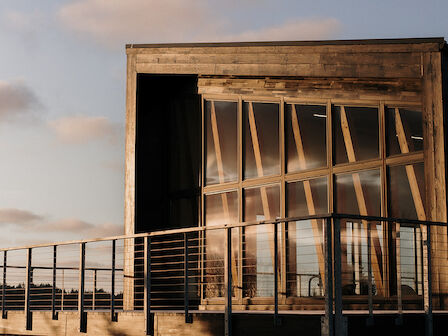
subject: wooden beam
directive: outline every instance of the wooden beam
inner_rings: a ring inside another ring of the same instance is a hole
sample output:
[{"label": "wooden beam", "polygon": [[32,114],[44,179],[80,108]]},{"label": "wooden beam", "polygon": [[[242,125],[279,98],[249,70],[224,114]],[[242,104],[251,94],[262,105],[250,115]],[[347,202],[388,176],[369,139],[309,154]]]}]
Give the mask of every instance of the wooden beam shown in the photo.
[{"label": "wooden beam", "polygon": [[[297,152],[298,156],[299,166],[304,171],[307,167],[306,160],[304,152],[304,148],[301,135],[295,104],[291,104],[292,108],[291,112],[292,116],[291,120],[292,124],[293,132]],[[320,236],[321,238],[321,234],[319,229],[317,220],[311,220],[311,224],[312,228],[318,262],[319,270],[323,286],[325,287],[325,261]],[[314,200],[313,199],[312,192],[309,179],[303,182],[307,207],[309,215],[316,215]]]},{"label": "wooden beam", "polygon": [[[371,231],[372,235],[371,237],[373,242],[370,252],[372,256],[372,269],[374,274],[375,284],[379,295],[384,295],[384,291],[382,277],[379,262],[382,252],[377,229],[375,226],[375,229]],[[345,109],[345,107],[341,105],[341,126],[348,159],[350,163],[355,162],[356,158],[353,145]],[[352,177],[357,201],[360,214],[366,216],[368,215],[367,210],[367,205],[364,196],[360,179],[359,173],[352,173]],[[366,221],[361,221],[366,233],[367,231],[367,225],[371,225]]]},{"label": "wooden beam", "polygon": [[[215,106],[214,101],[211,101],[211,119],[212,133],[214,142],[214,146],[217,162],[218,173],[219,183],[225,183],[224,175],[224,171],[221,150],[217,120]],[[230,223],[231,219],[230,216],[228,199],[226,191],[220,194],[221,196],[224,214],[227,223]],[[236,284],[238,283],[238,274],[236,266],[236,256],[232,254],[232,261],[231,265],[232,269],[232,282]]]}]

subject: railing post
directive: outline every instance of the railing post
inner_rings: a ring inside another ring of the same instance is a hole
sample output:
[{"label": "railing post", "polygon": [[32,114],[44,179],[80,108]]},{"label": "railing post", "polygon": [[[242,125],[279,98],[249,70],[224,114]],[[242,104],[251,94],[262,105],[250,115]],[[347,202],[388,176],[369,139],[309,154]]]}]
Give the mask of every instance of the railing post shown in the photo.
[{"label": "railing post", "polygon": [[374,321],[373,310],[373,288],[372,281],[373,283],[372,274],[372,259],[371,252],[372,254],[371,247],[371,222],[367,222],[367,253],[368,261],[367,259],[368,265],[368,304],[369,316],[367,320],[367,325],[369,326],[373,325]]},{"label": "railing post", "polygon": [[335,300],[335,336],[345,336],[346,334],[344,316],[343,318],[342,295],[342,276],[341,253],[340,220],[337,216],[334,220],[333,233],[334,231],[334,284],[335,288],[334,292]]},{"label": "railing post", "polygon": [[398,325],[402,325],[403,321],[402,302],[402,293],[401,264],[401,240],[400,227],[400,223],[396,222],[395,225],[396,238],[395,241],[396,249],[395,254],[396,254],[397,286],[397,303],[398,317],[396,320],[396,324]]},{"label": "railing post", "polygon": [[94,269],[93,280],[93,285],[92,302],[92,310],[95,310],[96,308],[96,301],[97,283],[97,269]]},{"label": "railing post", "polygon": [[62,281],[61,288],[61,311],[65,310],[64,309],[64,305],[65,289],[65,271],[66,270],[62,269]]},{"label": "railing post", "polygon": [[273,264],[274,271],[274,326],[278,326],[281,322],[279,321],[278,310],[278,227],[277,223],[273,223],[274,233],[274,265]]},{"label": "railing post", "polygon": [[151,311],[151,237],[145,235],[144,240],[144,303],[145,323],[145,327],[146,335],[154,335],[154,330],[153,317]]},{"label": "railing post", "polygon": [[184,234],[184,305],[185,323],[192,323],[192,317],[190,313],[189,312],[189,296],[188,271],[189,273],[188,266],[188,236],[186,232]]},{"label": "railing post", "polygon": [[84,310],[84,304],[85,298],[84,294],[85,290],[85,243],[80,243],[79,269],[79,281],[78,302],[79,324],[79,332],[86,333],[86,324],[87,320],[86,318],[86,314]]},{"label": "railing post", "polygon": [[32,248],[28,248],[27,251],[26,277],[25,286],[25,304],[24,311],[25,309],[26,326],[26,330],[32,330],[32,318],[30,306],[30,291],[32,279],[31,280],[32,254]]},{"label": "railing post", "polygon": [[52,320],[56,320],[58,319],[58,315],[56,311],[56,285],[57,265],[57,247],[55,244],[53,247],[53,260],[52,279],[52,309]]},{"label": "railing post", "polygon": [[224,252],[225,250],[224,267],[224,274],[225,296],[225,336],[232,336],[232,273],[231,271],[232,253],[231,228],[227,227],[225,230],[225,245]]},{"label": "railing post", "polygon": [[117,317],[118,317],[115,311],[115,282],[116,262],[116,240],[112,240],[112,255],[111,276],[111,321],[116,322],[118,321]]},{"label": "railing post", "polygon": [[431,271],[432,273],[431,258],[431,228],[430,224],[427,224],[427,229],[426,242],[424,242],[424,255],[426,252],[426,264],[427,262],[426,273],[427,271],[425,285],[426,283],[426,296],[424,296],[425,300],[424,304],[425,312],[425,336],[433,336],[433,314],[432,309],[433,311],[432,296],[432,276]]},{"label": "railing post", "polygon": [[334,336],[334,326],[333,303],[333,281],[332,242],[331,218],[326,218],[324,225],[324,235],[325,257],[325,314],[324,327],[322,331],[323,336]]},{"label": "railing post", "polygon": [[2,294],[2,319],[6,319],[7,318],[6,299],[6,289],[7,285],[6,285],[7,257],[7,251],[5,250],[3,254],[3,275]]}]

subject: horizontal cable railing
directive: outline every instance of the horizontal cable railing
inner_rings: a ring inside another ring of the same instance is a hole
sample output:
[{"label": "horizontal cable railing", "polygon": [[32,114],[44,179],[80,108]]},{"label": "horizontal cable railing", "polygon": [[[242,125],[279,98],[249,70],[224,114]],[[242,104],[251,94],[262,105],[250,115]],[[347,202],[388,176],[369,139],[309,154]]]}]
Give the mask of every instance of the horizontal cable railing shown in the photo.
[{"label": "horizontal cable railing", "polygon": [[58,318],[58,312],[74,310],[79,311],[81,331],[86,331],[87,311],[104,311],[109,313],[112,321],[117,321],[117,311],[141,311],[146,314],[147,333],[151,334],[153,312],[159,310],[178,310],[183,312],[187,323],[192,321],[191,311],[208,310],[225,312],[227,331],[231,330],[231,314],[249,310],[273,311],[275,324],[279,324],[281,312],[299,313],[306,311],[325,312],[325,320],[328,328],[342,328],[343,314],[364,312],[371,320],[376,313],[388,312],[397,314],[398,321],[405,312],[420,312],[426,314],[429,329],[433,310],[445,310],[448,304],[448,237],[446,223],[348,214],[325,214],[214,226],[179,229],[112,237],[0,249],[2,279],[0,292],[2,317],[7,319],[7,312],[15,310],[26,311],[27,328],[31,328],[32,311],[52,311],[53,320]]}]

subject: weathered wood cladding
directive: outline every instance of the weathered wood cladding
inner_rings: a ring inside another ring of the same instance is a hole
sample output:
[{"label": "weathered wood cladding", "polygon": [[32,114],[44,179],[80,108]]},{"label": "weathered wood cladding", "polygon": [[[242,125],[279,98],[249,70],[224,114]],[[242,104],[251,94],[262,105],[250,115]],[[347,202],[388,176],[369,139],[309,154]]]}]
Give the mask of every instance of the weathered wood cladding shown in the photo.
[{"label": "weathered wood cladding", "polygon": [[200,76],[198,80],[198,87],[199,93],[204,94],[245,95],[272,97],[297,98],[320,99],[349,99],[372,100],[385,100],[421,103],[421,95],[422,85],[421,80],[411,79],[385,79],[333,78],[244,78]]},{"label": "weathered wood cladding", "polygon": [[136,56],[136,71],[140,73],[168,73],[205,75],[268,76],[334,77],[365,78],[421,78],[423,53],[440,50],[440,42],[409,44],[326,45],[274,45],[232,46],[225,44],[213,46],[177,47],[128,47],[127,54]]},{"label": "weathered wood cladding", "polygon": [[365,53],[361,54],[351,53],[299,53],[297,54],[190,54],[185,55],[179,54],[140,54],[136,55],[137,72],[164,73],[172,70],[178,73],[190,73],[220,75],[233,75],[237,74],[259,76],[329,76],[344,77],[417,78],[421,76],[421,53]]}]

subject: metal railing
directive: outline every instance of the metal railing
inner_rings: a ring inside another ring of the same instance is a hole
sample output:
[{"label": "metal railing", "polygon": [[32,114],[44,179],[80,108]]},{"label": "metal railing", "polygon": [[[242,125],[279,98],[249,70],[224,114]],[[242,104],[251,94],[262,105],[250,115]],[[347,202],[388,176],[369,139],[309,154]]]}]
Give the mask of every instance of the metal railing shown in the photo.
[{"label": "metal railing", "polygon": [[[232,335],[232,316],[240,310],[250,310],[254,306],[272,312],[274,325],[280,325],[282,310],[300,314],[304,309],[324,314],[324,333],[328,335],[345,335],[344,316],[355,312],[366,314],[368,323],[373,323],[375,314],[387,312],[396,314],[398,323],[402,322],[402,315],[410,311],[426,314],[426,335],[432,335],[432,321],[433,307],[444,311],[448,300],[447,223],[367,216],[339,214],[327,214],[232,224],[221,226],[187,228],[132,235],[1,249],[3,255],[1,297],[2,318],[6,318],[9,310],[21,310],[25,312],[27,329],[32,330],[32,312],[39,310],[52,311],[52,318],[57,320],[59,311],[77,310],[79,314],[79,330],[86,332],[87,311],[108,311],[111,321],[117,321],[117,311],[142,310],[146,318],[146,334],[153,335],[153,312],[159,310],[183,310],[186,324],[192,322],[192,310],[221,310],[225,317],[225,335]],[[434,274],[438,283],[433,283]]]}]

